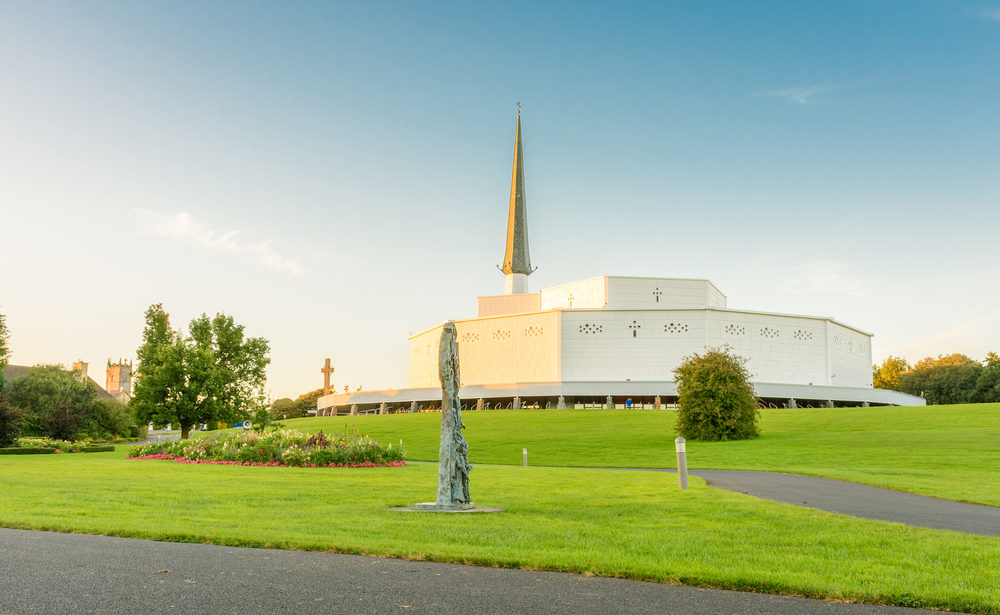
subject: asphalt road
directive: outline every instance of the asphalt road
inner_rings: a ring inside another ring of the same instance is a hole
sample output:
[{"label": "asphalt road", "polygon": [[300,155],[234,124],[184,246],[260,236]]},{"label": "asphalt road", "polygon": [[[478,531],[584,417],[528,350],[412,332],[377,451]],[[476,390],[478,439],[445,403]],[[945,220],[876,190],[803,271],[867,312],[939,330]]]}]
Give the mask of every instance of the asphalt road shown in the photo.
[{"label": "asphalt road", "polygon": [[405,614],[428,613],[449,615],[610,613],[639,614],[743,615],[760,614],[789,615],[886,614],[916,611],[912,609],[837,603],[778,596],[707,589],[558,573],[488,568],[321,553],[238,548],[178,543],[164,543],[110,537],[0,529],[0,614],[234,614]]}]

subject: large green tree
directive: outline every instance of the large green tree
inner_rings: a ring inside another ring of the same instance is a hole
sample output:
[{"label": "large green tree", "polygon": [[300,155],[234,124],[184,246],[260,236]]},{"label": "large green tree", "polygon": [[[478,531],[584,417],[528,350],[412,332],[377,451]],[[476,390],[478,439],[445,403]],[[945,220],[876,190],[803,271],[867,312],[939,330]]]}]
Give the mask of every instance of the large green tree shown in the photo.
[{"label": "large green tree", "polygon": [[881,365],[873,365],[873,386],[878,389],[899,390],[899,383],[903,374],[907,372],[910,368],[908,361],[902,357],[890,356],[883,361]]},{"label": "large green tree", "polygon": [[948,404],[975,403],[983,401],[983,395],[979,388],[979,379],[984,369],[980,362],[960,353],[944,356],[928,357],[915,364],[911,370],[902,375],[900,379],[899,390],[905,393],[924,397],[931,405]]},{"label": "large green tree", "polygon": [[746,359],[732,354],[728,345],[721,348],[707,348],[703,355],[695,354],[684,359],[674,371],[678,394],[677,431],[686,439],[711,441],[748,439],[758,435],[757,421],[760,417],[757,398],[750,380],[751,376],[745,367]]},{"label": "large green tree", "polygon": [[35,436],[47,435],[73,441],[81,432],[97,437],[89,421],[94,415],[97,402],[97,386],[89,379],[82,379],[79,372],[66,370],[58,365],[37,365],[29,370],[27,374],[11,381],[7,388],[9,392],[9,400],[12,405],[25,411],[24,434]]},{"label": "large green tree", "polygon": [[266,382],[265,368],[269,364],[267,339],[245,337],[243,326],[236,324],[231,316],[217,314],[213,319],[204,314],[190,322],[187,333],[171,328],[168,315],[159,303],[147,309],[143,343],[137,351],[138,364],[133,396],[131,404],[140,420],[181,426],[182,438],[188,438],[192,427],[198,424],[212,422],[234,422],[251,417],[263,393]]}]

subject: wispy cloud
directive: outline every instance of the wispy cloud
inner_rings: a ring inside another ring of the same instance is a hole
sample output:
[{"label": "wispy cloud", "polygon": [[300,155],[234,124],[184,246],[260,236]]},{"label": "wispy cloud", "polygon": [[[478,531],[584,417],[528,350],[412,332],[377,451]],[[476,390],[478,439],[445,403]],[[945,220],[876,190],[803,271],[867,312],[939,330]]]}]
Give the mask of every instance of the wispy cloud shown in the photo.
[{"label": "wispy cloud", "polygon": [[196,248],[235,253],[243,253],[251,256],[272,270],[300,275],[305,271],[296,259],[286,257],[274,251],[271,247],[271,241],[264,241],[253,244],[240,242],[237,236],[240,232],[235,230],[219,233],[209,229],[184,211],[172,216],[147,212],[139,212],[147,218],[146,232],[152,235],[164,237],[185,243]]},{"label": "wispy cloud", "polygon": [[817,84],[819,85],[802,86],[787,88],[764,93],[765,96],[776,97],[781,97],[791,102],[802,104],[806,104],[810,102],[818,95],[824,93],[846,88],[854,86],[852,84]]},{"label": "wispy cloud", "polygon": [[970,11],[971,15],[985,19],[1000,22],[1000,8],[981,8]]},{"label": "wispy cloud", "polygon": [[846,273],[848,265],[833,261],[818,261],[801,264],[792,268],[790,276],[782,280],[782,290],[791,294],[810,293],[827,293],[865,296],[862,280],[850,277]]}]

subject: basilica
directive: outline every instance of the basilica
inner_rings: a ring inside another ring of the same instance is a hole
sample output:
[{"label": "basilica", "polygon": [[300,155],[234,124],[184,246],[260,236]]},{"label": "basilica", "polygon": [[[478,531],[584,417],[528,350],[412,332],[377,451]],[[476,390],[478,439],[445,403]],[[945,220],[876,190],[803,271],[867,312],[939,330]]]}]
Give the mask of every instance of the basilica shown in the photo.
[{"label": "basilica", "polygon": [[[469,409],[518,408],[631,407],[664,408],[677,403],[673,372],[683,359],[708,347],[727,346],[744,358],[762,405],[779,408],[890,405],[925,405],[922,398],[872,387],[872,333],[832,318],[765,312],[729,308],[726,295],[707,279],[692,279],[603,276],[530,292],[527,279],[533,271],[529,251],[521,120],[517,118],[506,246],[502,270],[506,277],[503,295],[479,297],[477,316],[454,321],[458,335],[462,403]],[[421,411],[439,407],[438,348],[443,322],[409,338],[409,383],[406,389],[333,394],[319,398],[317,415]]]}]

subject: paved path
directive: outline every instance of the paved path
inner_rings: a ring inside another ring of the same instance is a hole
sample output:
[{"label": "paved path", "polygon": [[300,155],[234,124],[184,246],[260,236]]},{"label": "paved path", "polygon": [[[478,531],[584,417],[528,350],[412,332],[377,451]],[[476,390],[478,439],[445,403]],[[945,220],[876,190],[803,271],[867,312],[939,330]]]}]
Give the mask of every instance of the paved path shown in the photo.
[{"label": "paved path", "polygon": [[[709,486],[750,495],[754,497],[868,519],[902,523],[907,525],[989,536],[1000,536],[1000,508],[952,501],[880,488],[846,481],[802,475],[771,472],[727,470],[707,470],[693,469],[689,474],[704,478]],[[572,468],[577,469],[598,469],[618,471],[643,471],[677,473],[672,469],[628,468]]]},{"label": "paved path", "polygon": [[911,609],[826,602],[814,600],[566,574],[477,567],[320,553],[223,547],[178,543],[164,543],[110,537],[0,529],[0,615],[43,614],[73,615],[87,613],[115,615],[154,614],[329,614],[415,614],[472,615],[612,613],[645,614],[683,613],[693,615],[863,615],[916,612]]},{"label": "paved path", "polygon": [[750,471],[708,470],[691,470],[690,474],[704,478],[710,486],[743,493],[756,497],[863,518],[902,523],[908,525],[1000,537],[1000,508],[956,502],[849,482],[803,475]]}]

